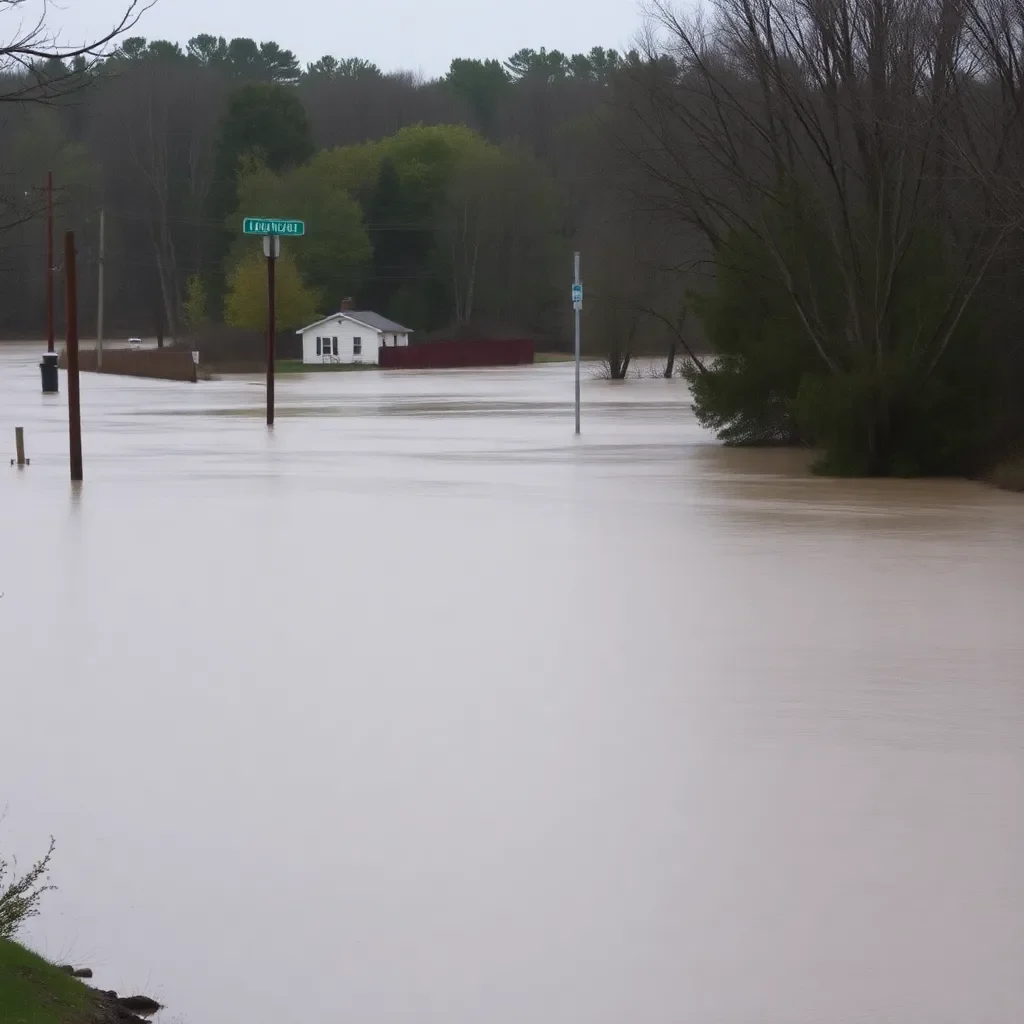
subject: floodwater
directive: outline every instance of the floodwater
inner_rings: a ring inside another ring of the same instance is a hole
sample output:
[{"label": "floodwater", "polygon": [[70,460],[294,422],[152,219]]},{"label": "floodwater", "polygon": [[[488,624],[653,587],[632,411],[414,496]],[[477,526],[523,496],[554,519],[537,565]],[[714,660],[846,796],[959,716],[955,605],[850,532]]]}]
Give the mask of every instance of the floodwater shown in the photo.
[{"label": "floodwater", "polygon": [[[584,382],[583,436],[573,439],[571,365],[464,372],[321,374],[280,379],[277,426],[267,433],[256,379],[190,385],[83,376],[85,486],[67,483],[66,399],[40,396],[35,349],[0,348],[0,805],[0,848],[29,860],[55,835],[54,892],[27,937],[51,957],[93,967],[100,987],[145,991],[169,1005],[160,1020],[204,1024],[328,1021],[391,1024],[1020,1024],[1024,1005],[1024,499],[964,482],[853,482],[810,478],[794,453],[725,451],[695,425],[681,381]],[[30,468],[7,468],[15,425],[25,426]]]}]

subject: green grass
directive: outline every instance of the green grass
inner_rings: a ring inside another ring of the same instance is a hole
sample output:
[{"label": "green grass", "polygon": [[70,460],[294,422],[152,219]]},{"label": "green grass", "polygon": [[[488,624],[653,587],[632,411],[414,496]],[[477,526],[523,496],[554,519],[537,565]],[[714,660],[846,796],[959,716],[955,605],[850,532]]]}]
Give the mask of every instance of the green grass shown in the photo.
[{"label": "green grass", "polygon": [[305,364],[300,360],[275,360],[275,371],[280,374],[316,372],[331,372],[369,370],[378,368],[377,364],[367,363],[327,363]]},{"label": "green grass", "polygon": [[89,1010],[95,1006],[95,998],[87,987],[42,958],[10,940],[0,939],[0,1020],[5,1024],[73,1024],[89,1020]]}]

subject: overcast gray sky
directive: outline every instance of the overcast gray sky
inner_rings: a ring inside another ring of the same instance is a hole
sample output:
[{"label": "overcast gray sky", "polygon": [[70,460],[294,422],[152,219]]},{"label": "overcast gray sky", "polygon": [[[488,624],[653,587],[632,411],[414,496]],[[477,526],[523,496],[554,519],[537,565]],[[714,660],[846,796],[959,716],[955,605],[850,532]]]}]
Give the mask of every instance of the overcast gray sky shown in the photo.
[{"label": "overcast gray sky", "polygon": [[[304,63],[327,53],[338,57],[359,56],[373,61],[386,70],[401,68],[437,75],[445,71],[452,57],[504,58],[523,47],[558,49],[568,52],[585,51],[596,45],[627,49],[641,22],[638,0],[362,0],[198,0],[160,0],[145,14],[135,34],[181,42],[200,32],[275,41],[295,51]],[[52,0],[47,18],[51,28],[60,30],[65,42],[94,37],[122,15],[127,0]],[[7,25],[0,25],[5,36],[11,35]]]}]

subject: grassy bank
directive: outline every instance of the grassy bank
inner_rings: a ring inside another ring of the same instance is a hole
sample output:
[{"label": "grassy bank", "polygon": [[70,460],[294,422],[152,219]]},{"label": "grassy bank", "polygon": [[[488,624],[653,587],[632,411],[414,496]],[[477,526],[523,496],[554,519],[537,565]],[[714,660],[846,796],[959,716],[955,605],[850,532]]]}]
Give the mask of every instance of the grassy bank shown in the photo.
[{"label": "grassy bank", "polygon": [[90,989],[42,958],[10,940],[0,938],[0,1019],[5,1024],[89,1024],[103,1020],[98,1000]]},{"label": "grassy bank", "polygon": [[[69,968],[61,969],[10,939],[0,938],[0,1024],[146,1024],[148,1017],[161,1008],[158,1003],[143,996],[118,997],[116,992],[102,992],[73,977]],[[145,1016],[136,1015],[136,1009]]]}]

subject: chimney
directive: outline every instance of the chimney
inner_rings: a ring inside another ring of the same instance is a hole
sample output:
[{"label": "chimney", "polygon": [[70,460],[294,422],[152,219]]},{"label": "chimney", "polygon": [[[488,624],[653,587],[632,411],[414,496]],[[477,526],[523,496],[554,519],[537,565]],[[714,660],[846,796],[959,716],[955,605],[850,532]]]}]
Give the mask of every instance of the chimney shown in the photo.
[{"label": "chimney", "polygon": [[353,300],[350,296],[342,299],[340,306],[340,311],[351,311],[353,308]]}]

